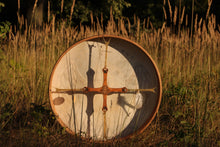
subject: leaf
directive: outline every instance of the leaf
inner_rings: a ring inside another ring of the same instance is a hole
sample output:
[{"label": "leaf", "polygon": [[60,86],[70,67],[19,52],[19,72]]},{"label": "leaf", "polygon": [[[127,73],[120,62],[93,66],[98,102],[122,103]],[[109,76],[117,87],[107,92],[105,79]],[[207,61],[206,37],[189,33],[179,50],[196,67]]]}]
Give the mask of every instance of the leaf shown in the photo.
[{"label": "leaf", "polygon": [[5,4],[1,2],[0,3],[0,7],[5,7]]},{"label": "leaf", "polygon": [[174,113],[174,117],[177,118],[180,116],[184,116],[184,115],[181,111],[177,111]]},{"label": "leaf", "polygon": [[66,134],[66,129],[67,128],[63,127],[62,132],[62,134]]},{"label": "leaf", "polygon": [[181,124],[185,124],[189,123],[185,120],[184,120],[179,123]]}]

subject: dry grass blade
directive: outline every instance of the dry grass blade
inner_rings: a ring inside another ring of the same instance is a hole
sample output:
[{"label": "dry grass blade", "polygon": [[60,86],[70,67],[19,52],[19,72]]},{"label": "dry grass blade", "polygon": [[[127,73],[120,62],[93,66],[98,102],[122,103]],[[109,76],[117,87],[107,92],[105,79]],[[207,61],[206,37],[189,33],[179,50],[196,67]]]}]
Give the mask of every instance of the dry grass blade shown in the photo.
[{"label": "dry grass blade", "polygon": [[50,20],[50,1],[48,0],[48,24]]},{"label": "dry grass blade", "polygon": [[191,31],[190,29],[191,33],[190,31],[190,36],[192,39],[193,32],[193,28],[194,14],[194,2],[196,1],[192,0],[192,8],[191,21]]},{"label": "dry grass blade", "polygon": [[165,20],[167,20],[167,16],[166,11],[164,5],[163,8],[164,16]]},{"label": "dry grass blade", "polygon": [[147,19],[147,30],[149,28],[150,18],[149,16]]},{"label": "dry grass blade", "polygon": [[61,3],[61,15],[63,12],[64,0],[62,0]]},{"label": "dry grass blade", "polygon": [[75,5],[75,1],[77,0],[73,0],[72,7],[71,5],[70,18],[70,23],[72,19],[73,12]]},{"label": "dry grass blade", "polygon": [[212,1],[213,0],[208,0],[208,7],[206,15],[206,19],[208,19],[209,12],[211,7]]},{"label": "dry grass blade", "polygon": [[196,14],[194,25],[195,32],[197,33],[197,29],[198,25],[197,27],[198,19],[198,14]]},{"label": "dry grass blade", "polygon": [[161,33],[163,33],[163,31],[164,31],[166,26],[166,22],[164,22],[161,29]]},{"label": "dry grass blade", "polygon": [[92,27],[94,22],[93,19],[93,14],[91,10],[90,14],[91,24]]},{"label": "dry grass blade", "polygon": [[177,6],[175,6],[174,15],[173,22],[175,26],[177,21],[177,16],[178,10]]},{"label": "dry grass blade", "polygon": [[180,24],[184,23],[183,22],[185,11],[185,7],[184,5],[182,12],[181,19],[180,20]]},{"label": "dry grass blade", "polygon": [[170,20],[172,23],[172,8],[169,0],[168,1],[169,10],[170,16]]},{"label": "dry grass blade", "polygon": [[20,12],[20,0],[18,0],[18,12]]},{"label": "dry grass blade", "polygon": [[34,15],[36,7],[37,7],[38,0],[35,0],[35,1],[32,12],[32,17]]}]

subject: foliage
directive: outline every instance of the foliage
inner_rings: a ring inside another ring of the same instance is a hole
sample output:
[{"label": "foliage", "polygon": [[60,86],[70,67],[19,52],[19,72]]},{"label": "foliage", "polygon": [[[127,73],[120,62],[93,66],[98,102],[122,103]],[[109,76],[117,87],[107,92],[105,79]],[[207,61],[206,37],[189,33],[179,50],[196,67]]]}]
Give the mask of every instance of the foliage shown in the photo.
[{"label": "foliage", "polygon": [[[75,6],[74,7],[72,24],[76,25],[80,23],[85,24],[89,24],[91,20],[90,19],[91,15],[90,17],[91,12],[95,18],[96,17],[100,18],[102,14],[102,16],[104,19],[104,21],[107,21],[109,18],[109,13],[111,8],[114,18],[118,19],[122,17],[123,17],[123,13],[122,13],[124,9],[129,7],[132,5],[124,0],[113,0],[115,1],[109,0],[84,0],[79,0],[81,1],[76,0]],[[64,1],[63,12],[60,11],[61,7],[61,3],[57,3],[57,1],[53,0],[51,2],[51,7],[53,12],[59,16],[57,17],[64,18],[69,18],[70,16],[71,7],[73,3],[73,0],[66,0]]]},{"label": "foliage", "polygon": [[3,7],[5,7],[5,4],[1,2],[0,3],[0,14],[1,12]]},{"label": "foliage", "polygon": [[[49,18],[52,14],[56,15],[56,21],[62,21],[62,19],[70,20],[70,16],[71,18],[71,24],[75,26],[79,25],[80,23],[90,25],[91,19],[91,12],[94,17],[94,22],[96,19],[96,17],[103,20],[104,25],[106,26],[108,21],[110,17],[110,10],[112,7],[112,12],[115,19],[120,19],[124,17],[128,18],[129,20],[133,19],[134,15],[139,17],[141,21],[147,20],[149,18],[154,26],[155,27],[161,27],[164,20],[163,4],[165,6],[166,12],[169,20],[170,19],[169,15],[169,11],[168,0],[163,1],[161,0],[150,0],[146,1],[140,0],[76,0],[75,3],[72,16],[71,15],[71,8],[73,4],[73,0],[58,0],[60,1],[54,0],[38,0],[38,4],[39,2],[44,1],[45,5],[44,12],[44,18],[48,18],[48,1],[50,4],[50,13]],[[17,19],[18,5],[17,7],[18,1],[16,0],[10,0],[12,1],[3,0],[0,6],[0,12],[2,16],[1,21],[7,20],[13,24],[17,24],[19,19]],[[178,7],[178,10],[177,15],[180,16],[184,6],[185,8],[185,14],[187,14],[189,18],[189,24],[191,24],[192,8],[192,1],[184,0],[169,0],[171,6],[171,10],[174,16],[175,7]],[[198,18],[205,18],[208,7],[208,1],[206,0],[199,1],[195,0],[194,11],[194,16],[198,14]],[[28,1],[24,0],[20,0],[20,16],[24,15],[26,18],[28,8],[33,6],[35,1],[33,0]],[[218,1],[213,1],[211,6],[210,13],[216,14],[217,18],[216,17],[218,24],[220,20],[218,15],[220,6]],[[5,6],[5,8],[1,13],[1,6]],[[181,7],[179,8],[179,3],[181,3]]]},{"label": "foliage", "polygon": [[[9,32],[11,23],[8,21],[3,21],[5,22],[0,22],[0,42],[1,44],[2,40],[6,38],[6,34]],[[0,14],[2,10],[3,7],[4,9],[5,5],[5,4],[1,2],[0,3]]]}]

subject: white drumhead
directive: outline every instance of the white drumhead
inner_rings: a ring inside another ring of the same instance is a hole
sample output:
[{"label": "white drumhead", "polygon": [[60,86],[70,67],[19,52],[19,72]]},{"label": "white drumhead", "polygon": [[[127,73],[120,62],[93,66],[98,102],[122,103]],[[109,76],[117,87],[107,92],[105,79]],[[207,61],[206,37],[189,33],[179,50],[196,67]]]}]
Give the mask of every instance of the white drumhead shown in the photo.
[{"label": "white drumhead", "polygon": [[[144,49],[135,43],[125,38],[114,36],[95,36],[78,42],[64,52],[55,65],[51,75],[49,88],[50,100],[52,108],[62,126],[67,128],[68,132],[82,136],[84,138],[99,141],[126,138],[135,133],[142,132],[147,127],[154,117],[159,107],[161,99],[161,82],[158,70],[152,59]],[[107,79],[108,87],[113,88],[120,88],[125,87],[128,89],[148,89],[155,88],[155,92],[114,93],[107,96],[107,104],[108,110],[106,113],[106,121],[105,123],[102,109],[103,101],[103,94],[87,93],[62,93],[55,92],[57,88],[60,89],[80,89],[84,87],[98,88],[102,86],[103,82],[103,72],[102,70],[105,64],[105,53],[106,45],[105,41],[111,39],[108,46],[107,57],[107,61],[108,75]],[[104,125],[106,127],[106,131],[104,134]]]}]

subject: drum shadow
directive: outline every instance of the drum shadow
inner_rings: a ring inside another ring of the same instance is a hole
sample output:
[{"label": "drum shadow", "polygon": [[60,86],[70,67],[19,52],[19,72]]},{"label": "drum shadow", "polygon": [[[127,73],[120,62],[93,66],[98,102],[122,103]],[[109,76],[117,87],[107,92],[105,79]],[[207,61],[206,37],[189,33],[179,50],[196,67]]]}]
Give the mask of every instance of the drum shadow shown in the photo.
[{"label": "drum shadow", "polygon": [[[81,116],[80,119],[80,123],[79,130],[80,130],[79,134],[81,137],[82,133],[88,135],[85,137],[90,138],[91,136],[90,137],[91,124],[91,117],[94,112],[93,100],[94,98],[95,93],[85,93],[85,94],[87,98],[86,115],[87,113],[87,126],[86,133],[84,132],[82,132],[83,118],[83,103],[84,103],[82,98]],[[88,71],[86,72],[87,76],[87,87],[94,88],[94,78],[95,72],[91,67],[91,66],[92,48],[96,46],[92,45],[88,44],[89,50],[89,58]],[[76,134],[78,130],[76,129],[79,128],[75,125],[77,125],[76,120],[76,111],[77,113],[76,107],[74,101],[75,103],[75,97],[73,92],[67,92],[67,94],[71,95],[72,101],[72,109],[70,113],[69,115],[68,113],[69,119],[68,123],[70,127],[73,122],[74,129],[73,127],[76,136],[78,135]],[[68,69],[69,79],[68,79],[71,89],[73,89],[75,88],[73,84],[74,83],[73,80],[77,80],[73,78],[72,75],[74,75],[74,71],[71,68]],[[69,65],[69,67],[71,67],[71,59],[67,59],[67,61]],[[94,125],[93,128],[94,130]],[[79,91],[78,93],[80,93]]]},{"label": "drum shadow", "polygon": [[126,106],[131,107],[129,108],[135,109],[135,106],[132,105],[126,101],[125,97],[120,95],[120,94],[119,92],[117,100],[117,104],[121,107],[122,107],[122,108],[127,115],[128,117],[129,115],[129,114],[125,107]]},{"label": "drum shadow", "polygon": [[[132,120],[130,122],[119,134],[115,136],[115,138],[119,138],[124,137],[129,135],[127,134],[133,134],[137,133],[142,130],[148,125],[156,110],[159,98],[158,99],[160,89],[159,88],[159,80],[157,76],[157,72],[150,58],[141,50],[135,45],[128,42],[124,40],[111,39],[111,43],[108,45],[115,49],[126,58],[131,65],[134,70],[135,74],[137,78],[138,84],[139,89],[145,89],[154,88],[155,86],[156,93],[148,92],[142,92],[143,98],[143,105],[141,109],[136,109],[136,111],[134,115]],[[125,105],[129,106],[126,101],[124,101],[122,96],[118,95],[118,99],[119,101],[118,105],[120,105],[127,115],[129,115],[126,111],[125,109]],[[135,107],[136,106],[131,106],[131,108]]]},{"label": "drum shadow", "polygon": [[[93,107],[94,95],[96,94],[92,93],[88,93],[86,94],[87,100],[87,106],[86,110],[87,118],[87,133],[85,134],[89,135],[86,137],[90,138],[90,134],[91,126],[90,127],[91,121],[91,117],[94,112],[94,105]],[[92,45],[88,44],[89,50],[89,58],[88,71],[86,72],[87,76],[87,87],[94,88],[94,78],[95,72],[91,67],[91,62],[92,52],[92,48],[94,47],[93,43]],[[94,125],[94,123],[92,124]],[[92,127],[94,128],[94,126]]]}]

